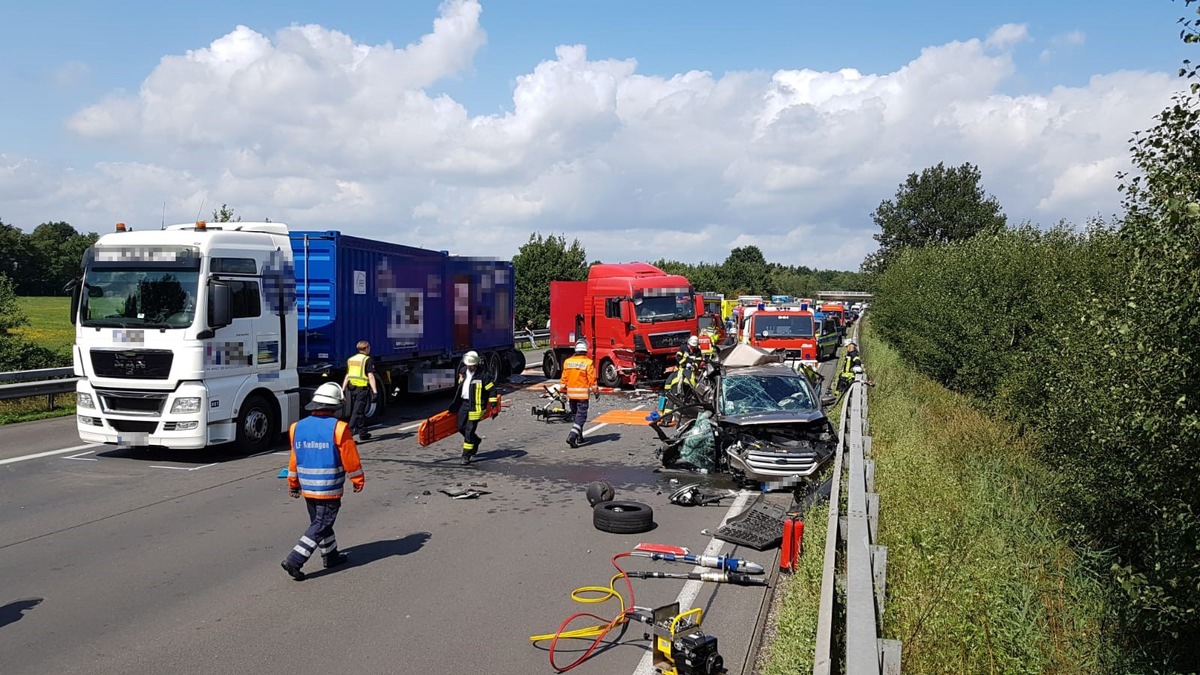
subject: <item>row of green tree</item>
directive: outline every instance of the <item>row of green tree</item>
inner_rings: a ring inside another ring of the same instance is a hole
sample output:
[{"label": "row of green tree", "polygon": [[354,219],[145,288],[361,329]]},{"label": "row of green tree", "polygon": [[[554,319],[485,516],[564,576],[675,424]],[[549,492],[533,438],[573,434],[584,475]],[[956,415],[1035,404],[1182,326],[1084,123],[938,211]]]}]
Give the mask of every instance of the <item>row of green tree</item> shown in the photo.
[{"label": "row of green tree", "polygon": [[1032,434],[1060,478],[1061,514],[1085,545],[1108,556],[1101,572],[1123,596],[1120,634],[1147,669],[1189,673],[1200,669],[1200,420],[1200,101],[1194,84],[1157,117],[1155,127],[1134,136],[1131,149],[1135,173],[1121,176],[1124,216],[1112,222],[1093,221],[1086,228],[1006,226],[995,200],[983,194],[974,167],[935,167],[912,177],[875,212],[881,251],[863,265],[875,272],[877,291],[869,323],[924,372],[1012,420],[1014,434]]},{"label": "row of green tree", "polygon": [[67,222],[50,222],[41,224],[28,233],[12,225],[0,222],[0,274],[6,274],[13,282],[18,296],[47,296],[62,295],[64,286],[78,275],[83,254],[99,237],[94,233],[80,233]]},{"label": "row of green tree", "polygon": [[[866,290],[866,274],[852,271],[816,270],[803,266],[793,266],[767,262],[761,250],[755,245],[734,248],[722,263],[689,263],[660,259],[653,264],[668,273],[685,276],[697,291],[720,293],[731,299],[741,295],[789,295],[795,297],[813,297],[819,290]],[[550,312],[549,284],[556,280],[585,280],[590,266],[584,247],[575,239],[568,243],[564,236],[534,233],[513,258],[515,278],[515,314],[520,327],[527,321],[537,328],[544,327]]]}]

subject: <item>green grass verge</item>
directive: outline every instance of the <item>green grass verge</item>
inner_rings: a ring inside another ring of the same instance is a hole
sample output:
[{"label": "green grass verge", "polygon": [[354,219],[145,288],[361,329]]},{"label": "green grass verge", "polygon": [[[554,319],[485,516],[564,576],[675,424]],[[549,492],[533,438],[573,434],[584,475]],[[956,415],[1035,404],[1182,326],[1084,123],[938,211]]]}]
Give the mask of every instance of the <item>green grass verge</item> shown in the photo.
[{"label": "green grass verge", "polygon": [[13,330],[13,334],[26,338],[38,345],[69,357],[75,337],[74,327],[69,320],[70,297],[19,297],[18,302],[21,310],[29,320],[29,325]]},{"label": "green grass verge", "polygon": [[33,397],[0,401],[0,424],[4,424],[71,415],[75,412],[74,393],[56,395],[56,406],[53,410],[49,410],[46,396]]},{"label": "green grass verge", "polygon": [[897,353],[865,329],[864,362],[877,387],[870,390],[869,419],[876,465],[876,489],[880,495],[880,544],[888,546],[887,597],[883,636],[901,640],[904,673],[1021,673],[1110,672],[1117,669],[1117,653],[1110,638],[1111,597],[1090,570],[1088,556],[1074,551],[1052,511],[1053,476],[1033,459],[1034,444],[1014,437],[1006,426],[973,409],[967,400],[914,373]]},{"label": "green grass verge", "polygon": [[794,675],[801,672],[812,673],[825,541],[829,510],[826,502],[805,513],[804,547],[795,573],[787,576],[782,575],[775,590],[776,594],[768,638],[760,655],[757,672],[763,675]]}]

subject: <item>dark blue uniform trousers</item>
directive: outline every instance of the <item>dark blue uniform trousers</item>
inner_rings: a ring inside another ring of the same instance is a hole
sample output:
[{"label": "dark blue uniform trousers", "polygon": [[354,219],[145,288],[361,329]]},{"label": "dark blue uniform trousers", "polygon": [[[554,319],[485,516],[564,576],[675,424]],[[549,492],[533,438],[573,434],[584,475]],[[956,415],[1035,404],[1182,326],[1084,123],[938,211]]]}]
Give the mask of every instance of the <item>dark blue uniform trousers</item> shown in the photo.
[{"label": "dark blue uniform trousers", "polygon": [[321,499],[305,497],[306,504],[311,523],[287,558],[288,563],[298,568],[302,566],[318,547],[323,558],[337,555],[337,544],[334,533],[333,526],[341,507],[341,499]]}]

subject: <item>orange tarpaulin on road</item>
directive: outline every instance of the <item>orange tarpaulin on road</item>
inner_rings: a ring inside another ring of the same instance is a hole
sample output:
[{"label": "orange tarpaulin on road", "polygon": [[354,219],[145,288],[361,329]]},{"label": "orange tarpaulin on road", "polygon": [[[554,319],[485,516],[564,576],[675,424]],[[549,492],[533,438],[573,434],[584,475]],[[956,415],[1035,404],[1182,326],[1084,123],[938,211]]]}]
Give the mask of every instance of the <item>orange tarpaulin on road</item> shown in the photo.
[{"label": "orange tarpaulin on road", "polygon": [[[593,420],[596,423],[616,424],[639,425],[647,426],[650,422],[645,418],[652,412],[649,410],[612,410],[604,413]],[[670,426],[661,423],[660,426]]]},{"label": "orange tarpaulin on road", "polygon": [[[427,446],[457,433],[457,414],[446,410],[423,421],[417,431],[417,439],[420,446]],[[502,409],[502,397],[498,395],[495,404],[484,409],[483,419],[494,418]]]}]

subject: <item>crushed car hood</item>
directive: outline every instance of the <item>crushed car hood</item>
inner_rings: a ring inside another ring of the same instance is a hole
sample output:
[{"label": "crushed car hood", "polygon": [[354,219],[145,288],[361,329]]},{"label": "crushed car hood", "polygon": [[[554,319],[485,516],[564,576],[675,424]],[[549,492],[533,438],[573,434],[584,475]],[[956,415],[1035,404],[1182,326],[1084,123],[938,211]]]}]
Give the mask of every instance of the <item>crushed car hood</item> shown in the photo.
[{"label": "crushed car hood", "polygon": [[743,426],[806,424],[824,419],[826,414],[819,410],[790,410],[786,411],[767,412],[740,416],[729,416],[720,418],[718,423]]}]

